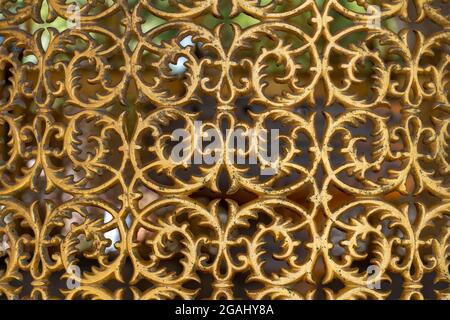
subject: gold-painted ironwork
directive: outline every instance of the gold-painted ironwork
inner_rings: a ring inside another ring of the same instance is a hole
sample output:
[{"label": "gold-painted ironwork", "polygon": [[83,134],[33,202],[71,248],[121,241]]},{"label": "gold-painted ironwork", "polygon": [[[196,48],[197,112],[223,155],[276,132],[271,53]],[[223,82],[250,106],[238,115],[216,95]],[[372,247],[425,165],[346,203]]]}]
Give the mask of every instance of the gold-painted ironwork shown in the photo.
[{"label": "gold-painted ironwork", "polygon": [[[11,299],[162,299],[170,298],[333,299],[448,299],[450,295],[450,120],[449,105],[450,73],[450,11],[447,1],[420,0],[364,1],[313,0],[285,1],[272,0],[132,1],[0,0],[0,297]],[[240,129],[242,135],[278,127],[281,154],[274,162],[279,170],[272,176],[262,176],[256,168],[272,165],[258,156],[257,165],[236,164],[233,160],[239,151],[248,157],[250,147],[240,151],[230,145],[232,137],[225,129]],[[176,163],[170,158],[173,129],[183,129],[190,134],[190,149],[207,155],[212,152],[197,143],[196,123],[218,134],[215,163],[202,164]]]}]

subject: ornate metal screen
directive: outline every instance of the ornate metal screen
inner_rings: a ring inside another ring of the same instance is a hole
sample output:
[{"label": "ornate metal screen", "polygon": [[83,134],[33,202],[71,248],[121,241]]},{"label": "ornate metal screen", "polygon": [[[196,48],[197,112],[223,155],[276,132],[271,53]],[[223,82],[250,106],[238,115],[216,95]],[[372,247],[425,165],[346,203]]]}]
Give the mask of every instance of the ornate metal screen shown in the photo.
[{"label": "ornate metal screen", "polygon": [[[450,115],[449,111],[450,49],[449,1],[397,0],[382,1],[308,0],[115,0],[0,0],[0,297],[12,299],[157,299],[161,298],[204,299],[275,299],[445,299],[449,297],[450,205]],[[258,151],[253,161],[234,161],[239,157],[250,160],[254,148],[252,134],[272,131],[280,134],[259,139],[276,143],[262,149],[272,154],[269,161]],[[183,162],[172,159],[177,129],[187,133]],[[213,156],[214,161],[190,161],[197,157]],[[238,148],[232,143],[236,137],[245,142]]]}]

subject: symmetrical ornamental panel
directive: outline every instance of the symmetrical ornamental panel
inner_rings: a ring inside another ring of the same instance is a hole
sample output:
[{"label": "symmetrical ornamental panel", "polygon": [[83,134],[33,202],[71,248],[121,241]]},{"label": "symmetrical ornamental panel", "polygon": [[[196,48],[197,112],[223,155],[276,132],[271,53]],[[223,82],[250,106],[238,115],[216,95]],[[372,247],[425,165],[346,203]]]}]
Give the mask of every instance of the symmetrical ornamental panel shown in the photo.
[{"label": "symmetrical ornamental panel", "polygon": [[[103,0],[95,1],[49,0],[0,0],[0,297],[11,299],[174,299],[448,299],[450,295],[450,8],[447,0],[228,0]],[[175,132],[185,132],[182,161],[174,161]],[[261,138],[261,133],[278,132]]]}]

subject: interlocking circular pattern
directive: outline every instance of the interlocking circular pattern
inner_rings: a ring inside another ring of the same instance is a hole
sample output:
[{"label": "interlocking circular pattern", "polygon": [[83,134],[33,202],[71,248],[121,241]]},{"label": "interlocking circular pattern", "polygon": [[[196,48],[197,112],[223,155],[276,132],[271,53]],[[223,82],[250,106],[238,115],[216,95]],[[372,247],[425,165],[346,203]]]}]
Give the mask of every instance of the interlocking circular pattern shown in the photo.
[{"label": "interlocking circular pattern", "polygon": [[[449,298],[450,234],[450,36],[449,7],[446,0],[347,1],[329,0],[268,1],[246,0],[161,1],[151,0],[130,1],[0,0],[0,297],[10,299],[194,299],[198,298],[305,299],[386,299]],[[273,161],[279,170],[267,177],[254,169],[270,165],[259,153],[254,163],[235,163],[235,156],[249,157],[252,144],[236,149],[231,132],[239,131],[245,141],[251,133],[278,129],[279,157]],[[174,149],[173,130],[188,132],[188,162],[174,162],[170,155]],[[214,150],[198,142],[198,127],[218,138]],[[213,163],[195,163],[195,156],[216,155]]]}]

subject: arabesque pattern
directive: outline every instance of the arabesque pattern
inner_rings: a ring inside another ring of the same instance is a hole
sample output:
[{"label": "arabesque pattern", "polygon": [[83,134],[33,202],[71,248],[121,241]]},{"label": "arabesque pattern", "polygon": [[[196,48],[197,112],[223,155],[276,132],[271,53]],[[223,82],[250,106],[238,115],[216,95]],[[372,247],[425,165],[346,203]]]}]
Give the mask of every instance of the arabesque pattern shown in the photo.
[{"label": "arabesque pattern", "polygon": [[[0,0],[0,295],[10,299],[114,299],[217,298],[366,299],[449,299],[450,211],[450,26],[448,1],[420,0],[358,1],[167,0],[68,1],[64,0]],[[255,164],[235,164],[237,154],[250,158],[251,143],[243,149],[234,148],[230,129],[239,129],[241,137],[275,128],[279,129],[280,156],[268,163],[258,152]],[[173,129],[184,129],[190,135],[188,159],[215,154],[214,163],[172,162]],[[214,150],[197,141],[199,127],[216,134]],[[275,175],[260,175],[258,168],[277,167]]]}]

